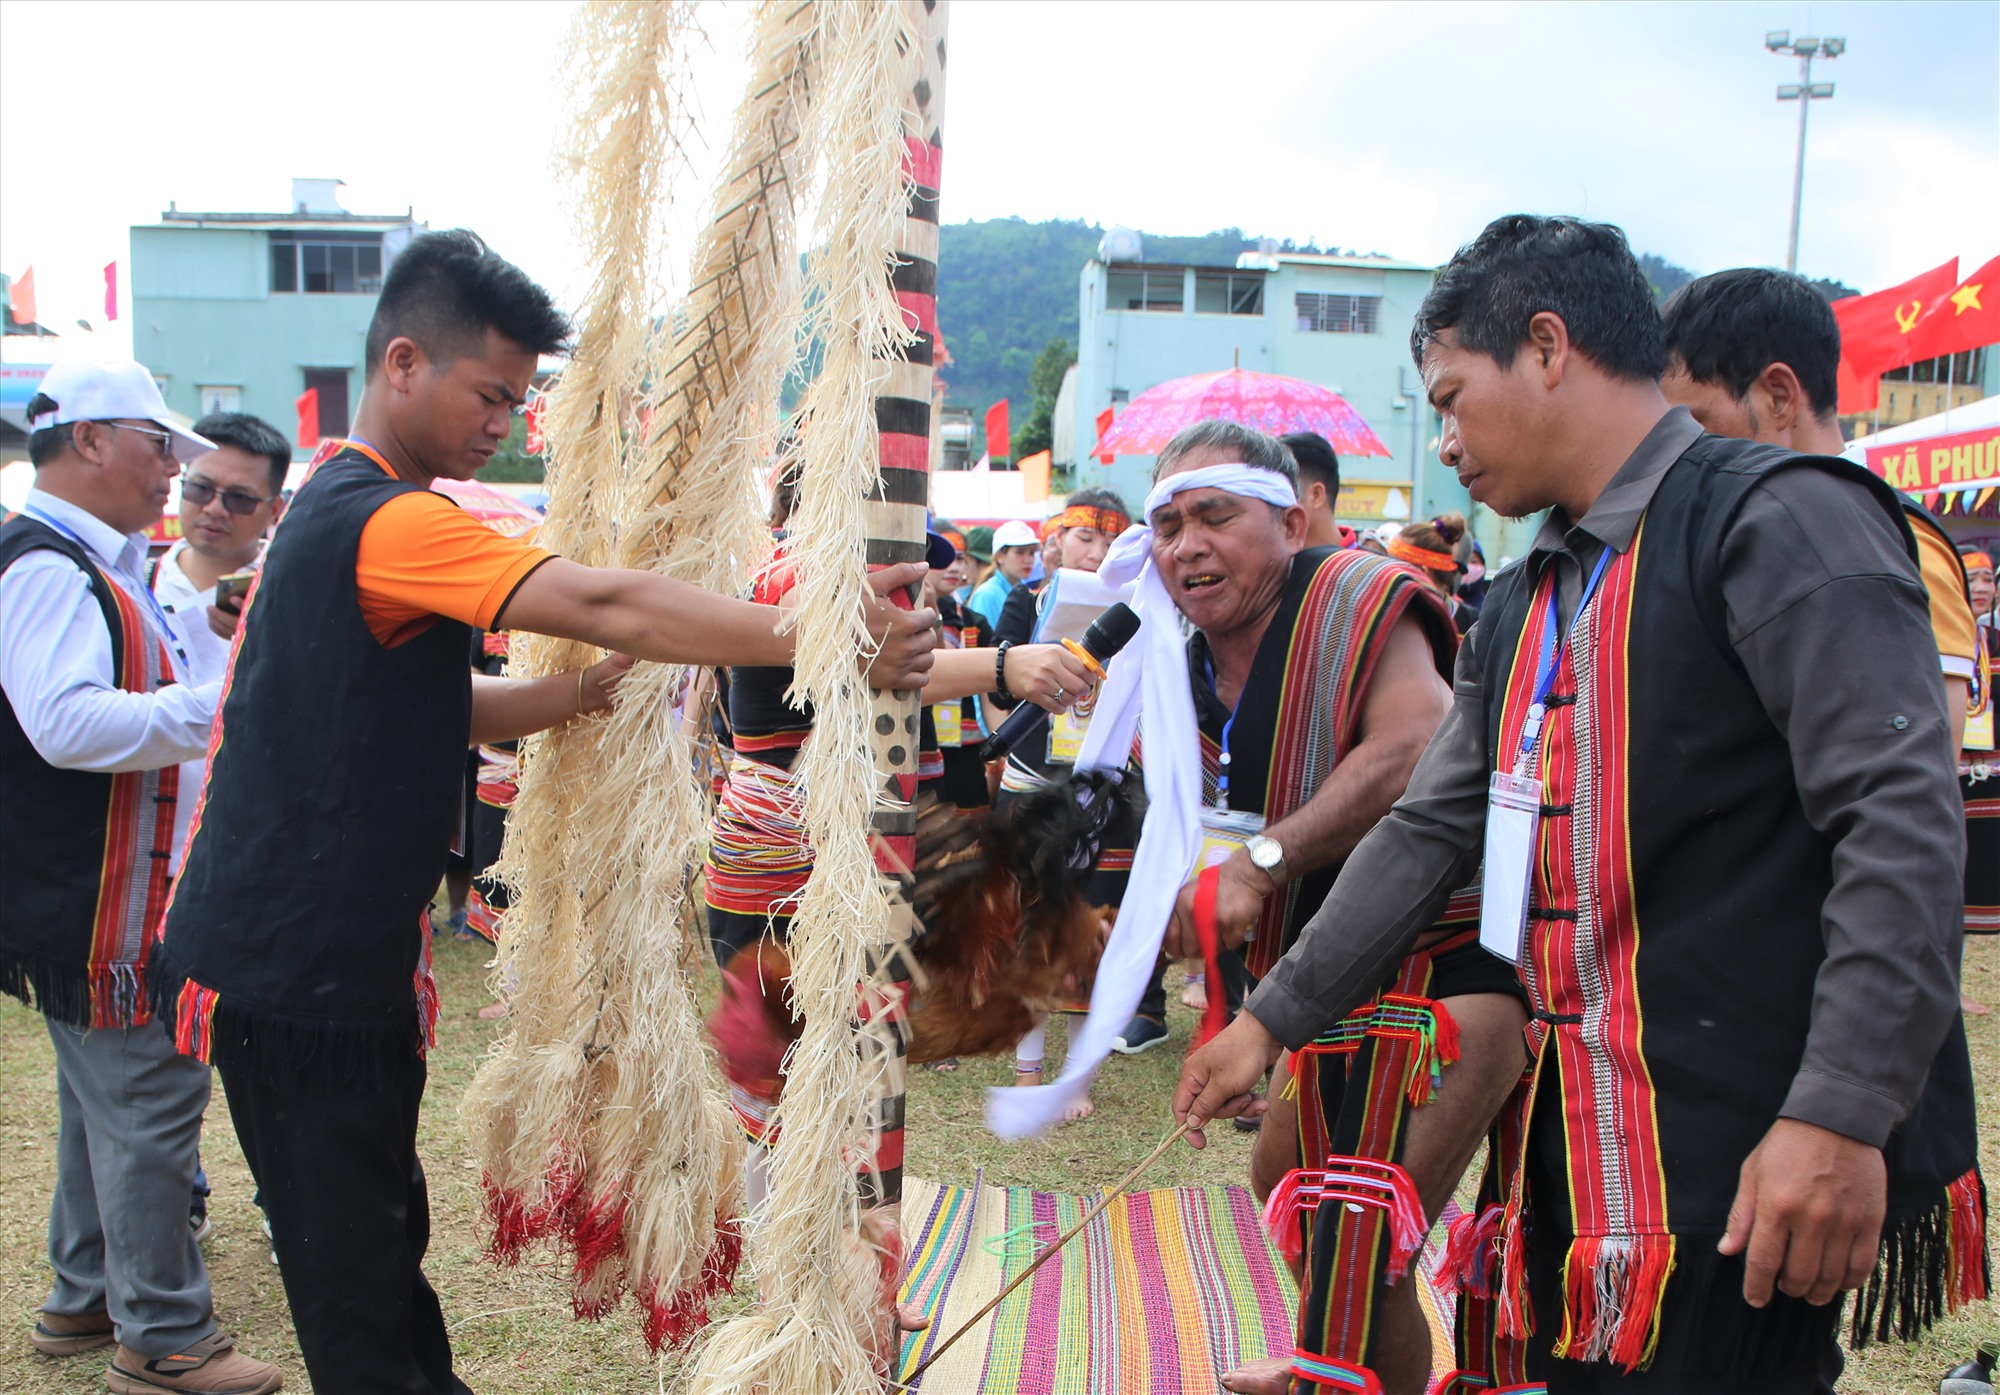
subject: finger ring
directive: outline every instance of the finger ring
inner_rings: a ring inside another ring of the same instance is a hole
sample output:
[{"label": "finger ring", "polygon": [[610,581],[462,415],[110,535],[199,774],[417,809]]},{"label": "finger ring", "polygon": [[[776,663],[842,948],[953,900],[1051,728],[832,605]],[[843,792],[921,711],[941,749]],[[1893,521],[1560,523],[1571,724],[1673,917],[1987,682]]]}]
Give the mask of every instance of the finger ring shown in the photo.
[{"label": "finger ring", "polygon": [[1058,702],[1065,701],[1067,697],[1066,689],[1062,686],[1058,686],[1055,695]]}]

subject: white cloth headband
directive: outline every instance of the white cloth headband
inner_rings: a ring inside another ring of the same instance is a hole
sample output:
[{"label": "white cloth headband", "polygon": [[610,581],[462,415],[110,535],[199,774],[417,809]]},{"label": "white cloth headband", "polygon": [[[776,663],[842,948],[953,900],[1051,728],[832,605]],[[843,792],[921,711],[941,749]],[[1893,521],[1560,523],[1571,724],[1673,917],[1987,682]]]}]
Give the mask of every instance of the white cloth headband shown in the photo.
[{"label": "white cloth headband", "polygon": [[[990,1129],[1007,1138],[1041,1132],[1060,1120],[1069,1104],[1083,1095],[1117,1034],[1131,1020],[1149,980],[1180,888],[1190,875],[1199,846],[1202,788],[1199,738],[1178,611],[1151,561],[1153,529],[1143,520],[1119,534],[1097,574],[1109,586],[1122,587],[1136,578],[1140,633],[1110,665],[1077,761],[1078,770],[1125,767],[1144,709],[1146,724],[1144,775],[1148,806],[1123,902],[1095,978],[1089,1014],[1071,1043],[1062,1076],[1046,1086],[989,1089],[986,1113]],[[1222,463],[1170,476],[1156,483],[1144,503],[1145,520],[1180,492],[1210,487],[1285,508],[1297,504],[1296,492],[1285,475],[1239,463]]]},{"label": "white cloth headband", "polygon": [[1293,507],[1298,501],[1294,487],[1282,473],[1240,463],[1215,464],[1168,476],[1157,482],[1147,496],[1143,511],[1145,520],[1179,493],[1198,488],[1212,488],[1282,507]]}]

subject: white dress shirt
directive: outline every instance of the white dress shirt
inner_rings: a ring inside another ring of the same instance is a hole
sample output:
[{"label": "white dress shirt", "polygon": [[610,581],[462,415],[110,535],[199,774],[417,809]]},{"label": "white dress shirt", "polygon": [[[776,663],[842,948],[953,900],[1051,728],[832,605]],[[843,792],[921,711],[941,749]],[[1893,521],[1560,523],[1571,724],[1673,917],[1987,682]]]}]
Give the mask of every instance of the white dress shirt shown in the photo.
[{"label": "white dress shirt", "polygon": [[60,768],[106,773],[146,770],[183,762],[183,781],[176,808],[173,870],[177,871],[186,828],[200,789],[201,766],[221,691],[221,680],[193,683],[184,639],[162,613],[145,584],[146,539],[143,534],[124,535],[84,509],[39,490],[30,491],[22,511],[69,534],[134,602],[148,631],[165,639],[175,682],[150,693],[129,693],[118,688],[109,633],[87,577],[70,559],[44,548],[28,553],[0,575],[0,686],[31,744],[46,762]]},{"label": "white dress shirt", "polygon": [[176,542],[158,561],[151,587],[185,645],[191,673],[190,682],[199,685],[224,678],[232,641],[217,635],[208,623],[207,610],[213,604],[215,587],[198,588],[181,567],[180,560],[189,549],[185,538]]}]

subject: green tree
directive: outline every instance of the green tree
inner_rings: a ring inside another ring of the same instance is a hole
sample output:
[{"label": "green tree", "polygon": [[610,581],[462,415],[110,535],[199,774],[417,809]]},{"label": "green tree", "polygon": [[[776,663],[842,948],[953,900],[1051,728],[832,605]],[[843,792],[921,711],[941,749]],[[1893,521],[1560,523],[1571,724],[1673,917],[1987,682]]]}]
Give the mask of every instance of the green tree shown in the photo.
[{"label": "green tree", "polygon": [[1050,449],[1052,441],[1053,399],[1037,398],[1032,402],[1027,419],[1016,431],[1012,439],[1012,459],[1017,462],[1026,456]]},{"label": "green tree", "polygon": [[1068,369],[1077,359],[1077,352],[1068,339],[1059,336],[1050,338],[1032,363],[1027,375],[1031,398],[1027,419],[1014,435],[1012,443],[1014,460],[1051,448],[1053,415],[1056,399]]},{"label": "green tree", "polygon": [[1807,282],[1829,302],[1836,300],[1861,294],[1859,290],[1835,278],[1807,278]]},{"label": "green tree", "polygon": [[488,483],[543,483],[545,478],[544,463],[541,456],[529,453],[526,448],[526,418],[516,416],[508,440],[499,447],[478,476]]},{"label": "green tree", "polygon": [[1696,278],[1696,273],[1653,254],[1648,253],[1638,255],[1637,260],[1641,271],[1652,288],[1656,304],[1661,304],[1683,285]]},{"label": "green tree", "polygon": [[1045,398],[1052,402],[1059,393],[1063,379],[1069,367],[1077,362],[1077,351],[1066,338],[1058,337],[1049,340],[1035,359],[1027,377],[1031,398],[1037,400]]}]

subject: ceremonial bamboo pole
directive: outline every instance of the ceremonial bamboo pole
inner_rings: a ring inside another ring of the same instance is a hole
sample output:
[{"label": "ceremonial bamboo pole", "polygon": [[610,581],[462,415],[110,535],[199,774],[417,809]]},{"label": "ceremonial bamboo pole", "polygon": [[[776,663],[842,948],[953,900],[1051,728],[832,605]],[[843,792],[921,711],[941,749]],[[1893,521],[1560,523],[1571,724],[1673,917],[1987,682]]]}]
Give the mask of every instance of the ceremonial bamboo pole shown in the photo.
[{"label": "ceremonial bamboo pole", "polygon": [[[916,81],[905,96],[906,135],[904,165],[911,186],[893,276],[895,296],[917,338],[898,355],[876,399],[881,482],[865,507],[869,569],[923,559],[930,485],[938,243],[938,201],[948,12],[945,0],[899,0],[913,9],[911,28],[919,37],[921,60]],[[915,798],[919,720],[917,691],[875,690],[870,743],[882,794],[872,818],[877,864],[894,903],[892,925],[910,926],[911,868],[915,867]],[[888,1037],[864,1038],[864,1049],[887,1047],[884,1060],[868,1063],[868,1074],[880,1071],[886,1090],[877,1107],[876,1128],[895,1144],[879,1153],[864,1198],[882,1209],[893,1230],[901,1197],[901,1152],[908,1034],[900,1019]],[[884,946],[874,965],[877,991],[887,1000],[899,997],[888,980],[903,942]],[[911,588],[910,602],[918,601],[921,588]]]},{"label": "ceremonial bamboo pole", "polygon": [[[894,1285],[897,1254],[864,1219],[856,1174],[874,1158],[888,1183],[900,1180],[899,1140],[879,1125],[900,1118],[899,1046],[886,982],[888,951],[907,935],[908,901],[877,869],[896,855],[877,839],[873,816],[889,795],[900,805],[914,792],[915,694],[873,695],[855,663],[867,640],[860,583],[864,570],[920,556],[924,496],[909,499],[909,485],[924,480],[928,454],[884,485],[884,439],[888,401],[919,402],[928,418],[929,362],[914,361],[906,347],[920,336],[891,284],[910,257],[909,183],[921,164],[935,165],[932,85],[920,79],[920,49],[935,56],[937,7],[914,0],[820,1],[810,10],[820,65],[805,142],[809,166],[823,173],[813,245],[808,329],[820,351],[819,370],[800,407],[799,502],[791,522],[798,636],[792,700],[814,710],[814,731],[794,767],[814,864],[791,921],[791,1002],[802,1020],[799,1039],[787,1057],[784,1092],[771,1121],[783,1134],[771,1157],[770,1188],[750,1219],[761,1303],[705,1337],[688,1381],[705,1395],[874,1395],[881,1390],[885,1284]],[[888,833],[907,849],[912,834],[891,823]]]}]

